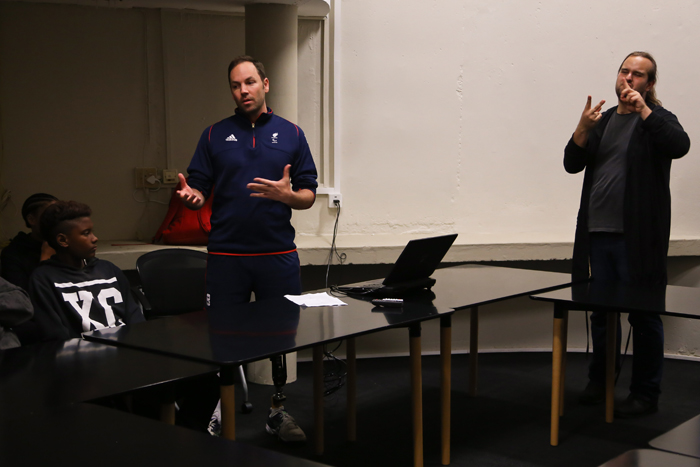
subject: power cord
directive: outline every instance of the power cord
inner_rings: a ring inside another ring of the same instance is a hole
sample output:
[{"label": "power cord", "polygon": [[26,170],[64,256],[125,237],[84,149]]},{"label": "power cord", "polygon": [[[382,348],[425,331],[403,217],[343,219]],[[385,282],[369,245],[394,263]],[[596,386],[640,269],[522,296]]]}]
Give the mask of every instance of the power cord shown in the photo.
[{"label": "power cord", "polygon": [[[323,347],[324,359],[324,396],[328,396],[334,393],[344,386],[347,373],[345,362],[333,354],[340,347],[340,343],[332,350],[326,350],[326,346]],[[327,268],[325,278],[325,287],[328,288],[329,276],[330,267],[335,256],[340,264],[343,264],[347,257],[346,253],[338,253],[336,243],[337,233],[340,215],[341,211],[340,200],[334,200],[334,205],[336,208],[336,216],[333,231],[332,241],[327,262]]]},{"label": "power cord", "polygon": [[339,219],[341,211],[340,200],[334,200],[334,205],[337,209],[333,232],[332,241],[327,262],[327,269],[325,277],[325,287],[328,288],[329,276],[330,267],[333,261],[334,256],[336,257],[341,265],[342,265],[348,256],[344,253],[338,253],[336,245],[337,231],[338,229]]},{"label": "power cord", "polygon": [[327,351],[325,344],[323,348],[324,360],[324,396],[328,396],[334,393],[344,386],[347,374],[347,363],[333,354],[340,346],[339,342],[335,349]]}]

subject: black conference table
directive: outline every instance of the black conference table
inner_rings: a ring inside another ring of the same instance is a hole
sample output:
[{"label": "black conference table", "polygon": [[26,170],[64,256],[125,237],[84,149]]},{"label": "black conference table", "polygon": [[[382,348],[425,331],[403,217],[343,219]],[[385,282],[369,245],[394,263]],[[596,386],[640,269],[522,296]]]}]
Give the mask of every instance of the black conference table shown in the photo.
[{"label": "black conference table", "polygon": [[432,277],[437,279],[432,291],[407,297],[401,310],[376,308],[366,300],[343,297],[348,306],[302,308],[283,298],[232,306],[226,313],[212,314],[203,311],[140,324],[136,326],[109,329],[86,333],[85,339],[219,365],[221,369],[222,416],[222,432],[225,437],[235,440],[235,399],[233,389],[234,371],[238,365],[312,347],[314,363],[314,404],[316,435],[316,453],[323,454],[323,418],[322,345],[344,339],[347,343],[348,375],[348,439],[355,440],[355,337],[392,328],[405,327],[409,328],[410,346],[414,459],[415,465],[423,465],[421,361],[421,322],[439,318],[441,323],[442,441],[443,464],[449,464],[450,423],[451,335],[451,315],[455,309],[472,309],[472,383],[475,388],[478,333],[478,306],[514,297],[570,285],[570,275],[564,274],[477,265],[464,265],[436,270]]},{"label": "black conference table", "polygon": [[[218,371],[218,366],[75,339],[56,341],[0,351],[0,459],[3,465],[24,466],[69,465],[93,459],[106,467],[167,465],[172,466],[209,465],[235,462],[239,466],[317,467],[321,464],[218,438],[174,425],[175,414],[168,383],[193,379]],[[162,399],[161,417],[165,423],[85,402],[129,394],[155,388],[159,394],[149,400]]]},{"label": "black conference table", "polygon": [[662,315],[694,319],[700,318],[700,288],[675,286],[641,287],[593,280],[582,284],[576,284],[571,287],[531,296],[532,299],[550,302],[554,305],[553,360],[551,429],[550,442],[553,446],[558,445],[559,419],[563,414],[563,400],[565,372],[565,357],[567,342],[568,310],[601,311],[607,313],[606,346],[606,422],[612,423],[614,415],[614,382],[617,327],[619,313],[658,313]]},{"label": "black conference table", "polygon": [[[421,322],[450,314],[454,311],[433,293],[427,292],[408,298],[400,310],[375,308],[369,301],[344,297],[347,306],[303,308],[284,298],[280,298],[235,305],[224,312],[196,312],[148,322],[133,326],[105,329],[84,334],[86,339],[112,345],[153,352],[218,365],[220,369],[222,424],[222,436],[235,440],[235,419],[234,372],[239,365],[308,348],[313,346],[314,378],[315,448],[319,455],[323,453],[323,345],[332,342],[386,329],[408,326],[411,343],[414,436],[418,465],[422,465],[422,401],[420,349]],[[348,423],[350,439],[354,437],[354,392],[354,342],[348,348]]]},{"label": "black conference table", "polygon": [[657,467],[661,466],[668,467],[700,467],[700,459],[693,458],[666,452],[647,449],[636,449],[624,453],[600,466],[601,467]]},{"label": "black conference table", "polygon": [[21,420],[0,419],[0,458],[5,466],[28,466],[35,467],[76,465],[82,463],[94,463],[102,467],[146,467],[161,466],[176,467],[232,465],[239,467],[273,466],[278,467],[322,467],[322,464],[278,453],[257,447],[218,438],[182,427],[170,425],[116,410],[91,404],[76,404],[62,406],[46,412],[27,415]]},{"label": "black conference table", "polygon": [[653,448],[700,459],[700,414],[650,441],[649,444]]},{"label": "black conference table", "polygon": [[[216,372],[218,367],[210,365],[135,351],[131,349],[114,347],[78,339],[72,339],[67,341],[56,341],[0,351],[0,412],[3,420],[20,420],[31,414],[41,414],[69,404],[121,395],[177,381],[182,381]],[[161,420],[173,424],[175,413],[174,403],[164,391],[161,410]]]},{"label": "black conference table", "polygon": [[[450,295],[451,305],[457,312],[470,311],[469,391],[470,396],[477,396],[478,376],[479,307],[485,305],[571,285],[571,275],[562,273],[471,264],[437,270],[432,276],[443,287],[450,287],[454,288]],[[443,371],[441,384],[442,424],[442,444],[441,448],[442,464],[447,466],[450,462],[450,404],[451,389],[450,372],[451,334],[449,325],[450,315],[441,319],[441,354]]]}]

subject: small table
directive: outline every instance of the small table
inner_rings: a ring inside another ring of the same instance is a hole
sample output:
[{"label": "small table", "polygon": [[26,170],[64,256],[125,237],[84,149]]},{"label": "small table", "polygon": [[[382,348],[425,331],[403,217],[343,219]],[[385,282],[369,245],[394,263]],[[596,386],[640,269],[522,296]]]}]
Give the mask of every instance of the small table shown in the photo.
[{"label": "small table", "polygon": [[559,419],[563,413],[563,402],[566,344],[567,338],[568,310],[602,311],[607,313],[606,368],[606,421],[612,424],[614,412],[614,383],[617,324],[619,313],[658,313],[663,315],[695,319],[700,318],[700,289],[696,288],[675,286],[641,287],[612,283],[592,281],[567,288],[531,296],[532,299],[552,302],[554,306],[553,362],[551,430],[550,443],[555,447],[558,443]]},{"label": "small table", "polygon": [[653,448],[700,459],[700,414],[666,433],[655,438],[648,443]]},{"label": "small table", "polygon": [[686,467],[700,467],[700,459],[693,458],[661,451],[645,449],[640,449],[636,450],[630,450],[600,466],[601,467],[657,467],[661,466]]}]

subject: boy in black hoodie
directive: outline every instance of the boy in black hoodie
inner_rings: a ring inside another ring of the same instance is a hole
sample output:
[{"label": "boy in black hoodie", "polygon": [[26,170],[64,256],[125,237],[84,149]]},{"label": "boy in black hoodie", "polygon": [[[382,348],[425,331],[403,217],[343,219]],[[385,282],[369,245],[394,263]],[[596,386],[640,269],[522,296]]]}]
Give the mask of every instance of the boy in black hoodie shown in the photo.
[{"label": "boy in black hoodie", "polygon": [[108,261],[95,258],[97,239],[93,231],[93,223],[90,218],[91,210],[87,205],[73,201],[59,201],[46,208],[40,220],[41,235],[57,253],[48,260],[41,263],[31,276],[29,284],[29,292],[35,311],[34,321],[36,341],[65,340],[81,336],[82,332],[145,321],[141,309],[131,294],[129,282],[118,267]]}]

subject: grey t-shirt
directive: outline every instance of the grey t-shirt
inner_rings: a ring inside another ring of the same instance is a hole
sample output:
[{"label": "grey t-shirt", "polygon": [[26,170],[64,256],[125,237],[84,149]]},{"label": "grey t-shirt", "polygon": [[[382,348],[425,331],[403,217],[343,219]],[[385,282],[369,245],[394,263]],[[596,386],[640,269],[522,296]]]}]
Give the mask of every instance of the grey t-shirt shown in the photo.
[{"label": "grey t-shirt", "polygon": [[626,174],[627,148],[639,116],[638,113],[623,114],[613,113],[604,131],[596,158],[593,174],[593,181],[590,193],[588,227],[589,232],[609,232],[620,233],[624,232],[623,217],[623,210]]}]

